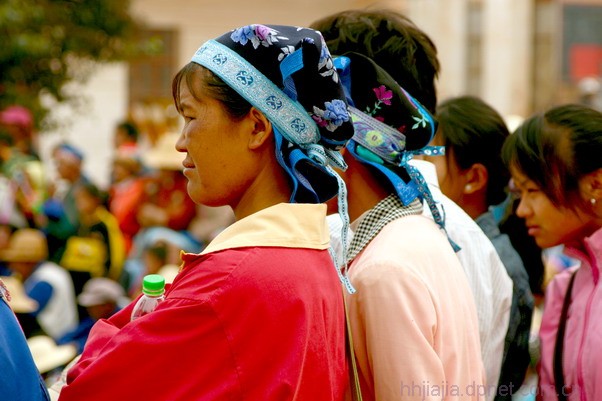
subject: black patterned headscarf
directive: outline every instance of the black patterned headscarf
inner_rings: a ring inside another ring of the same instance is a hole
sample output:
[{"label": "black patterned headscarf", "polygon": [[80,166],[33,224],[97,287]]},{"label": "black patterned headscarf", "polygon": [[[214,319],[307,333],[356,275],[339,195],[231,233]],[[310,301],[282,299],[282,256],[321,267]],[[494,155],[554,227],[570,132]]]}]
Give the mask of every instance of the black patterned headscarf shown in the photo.
[{"label": "black patterned headscarf", "polygon": [[[284,26],[255,24],[238,28],[202,45],[192,58],[192,62],[199,64],[210,70],[241,95],[244,99],[264,113],[274,126],[278,136],[285,140],[280,146],[279,158],[294,182],[292,202],[325,202],[338,193],[337,183],[324,167],[331,163],[338,166],[341,162],[338,152],[353,135],[353,128],[348,111],[346,99],[330,54],[320,33],[312,29]],[[299,152],[290,151],[290,145]]]},{"label": "black patterned headscarf", "polygon": [[[442,155],[444,151],[442,147],[428,146],[436,131],[437,121],[422,105],[398,84],[387,72],[371,59],[359,53],[350,52],[337,57],[335,62],[348,97],[355,134],[346,147],[356,159],[369,166],[390,183],[395,193],[404,205],[408,205],[417,198],[425,200],[436,222],[444,229],[444,215],[439,210],[421,173],[408,162],[415,154]],[[456,244],[450,241],[455,250],[459,250]]]},{"label": "black patterned headscarf", "polygon": [[332,59],[321,34],[317,31],[307,28],[289,26],[253,24],[236,29],[202,45],[190,60],[210,70],[266,116],[273,125],[276,142],[276,155],[280,164],[288,174],[293,185],[291,202],[322,203],[338,195],[339,211],[344,222],[348,225],[345,183],[332,169],[333,165],[344,170],[346,166],[339,151],[353,135],[353,128],[344,91]]}]

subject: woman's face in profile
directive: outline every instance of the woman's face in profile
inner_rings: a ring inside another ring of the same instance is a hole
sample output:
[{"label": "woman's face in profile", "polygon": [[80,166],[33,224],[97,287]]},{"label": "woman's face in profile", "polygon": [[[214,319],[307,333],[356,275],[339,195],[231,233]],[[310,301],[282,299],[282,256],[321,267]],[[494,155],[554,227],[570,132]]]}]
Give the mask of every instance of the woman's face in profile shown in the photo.
[{"label": "woman's face in profile", "polygon": [[176,146],[177,150],[186,154],[183,164],[183,173],[188,179],[187,191],[189,195],[196,203],[210,206],[237,205],[247,188],[254,174],[254,170],[247,167],[250,154],[248,147],[248,131],[254,129],[245,118],[235,121],[229,115],[221,102],[209,96],[203,87],[201,78],[193,78],[194,94],[183,79],[180,83],[179,109],[184,120],[185,124]]},{"label": "woman's face in profile", "polygon": [[517,216],[524,219],[528,230],[528,234],[533,237],[538,245],[542,248],[546,248],[579,240],[590,235],[596,230],[591,217],[586,213],[553,204],[546,194],[531,180],[515,168],[511,168],[512,177],[517,193],[520,197],[520,202],[516,211]]}]

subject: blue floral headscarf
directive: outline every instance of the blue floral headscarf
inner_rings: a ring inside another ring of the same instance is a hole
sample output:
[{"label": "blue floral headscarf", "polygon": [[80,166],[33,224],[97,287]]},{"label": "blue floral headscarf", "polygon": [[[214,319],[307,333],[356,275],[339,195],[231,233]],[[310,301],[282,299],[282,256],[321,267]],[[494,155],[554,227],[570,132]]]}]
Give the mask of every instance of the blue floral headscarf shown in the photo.
[{"label": "blue floral headscarf", "polygon": [[[338,195],[339,213],[344,223],[343,237],[346,238],[349,221],[347,211],[346,190],[344,182],[331,167],[337,167],[344,170],[346,166],[339,152],[353,135],[353,127],[344,90],[330,54],[320,33],[308,28],[274,25],[253,24],[236,29],[202,45],[193,56],[191,61],[207,68],[224,81],[252,105],[264,113],[273,125],[276,142],[276,155],[280,164],[288,174],[293,185],[291,202],[322,203]],[[346,277],[340,276],[350,292],[354,292]]]},{"label": "blue floral headscarf", "polygon": [[264,113],[274,126],[278,146],[277,155],[281,164],[290,175],[294,187],[291,202],[321,203],[337,195],[339,188],[337,179],[327,167],[333,165],[344,169],[344,163],[338,152],[353,135],[353,129],[344,92],[329,52],[320,33],[312,29],[286,26],[254,24],[238,28],[202,45],[192,58],[192,62],[199,64],[212,71],[250,103]]}]

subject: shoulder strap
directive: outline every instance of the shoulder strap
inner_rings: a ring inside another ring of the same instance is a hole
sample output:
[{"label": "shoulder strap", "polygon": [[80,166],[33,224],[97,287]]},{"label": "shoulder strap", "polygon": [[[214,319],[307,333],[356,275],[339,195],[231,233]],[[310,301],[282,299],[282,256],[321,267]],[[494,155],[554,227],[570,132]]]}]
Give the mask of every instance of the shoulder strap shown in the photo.
[{"label": "shoulder strap", "polygon": [[564,389],[563,362],[563,349],[566,323],[568,311],[571,301],[571,295],[576,273],[576,270],[571,276],[567,290],[565,295],[561,313],[559,320],[559,324],[557,332],[556,341],[554,350],[553,367],[554,379],[557,396],[559,401],[566,401],[567,399]]},{"label": "shoulder strap", "polygon": [[346,332],[346,351],[348,359],[350,363],[349,376],[351,391],[351,397],[352,401],[362,401],[362,396],[359,379],[354,349],[351,327],[345,294],[345,290],[343,288],[343,301],[345,310]]}]

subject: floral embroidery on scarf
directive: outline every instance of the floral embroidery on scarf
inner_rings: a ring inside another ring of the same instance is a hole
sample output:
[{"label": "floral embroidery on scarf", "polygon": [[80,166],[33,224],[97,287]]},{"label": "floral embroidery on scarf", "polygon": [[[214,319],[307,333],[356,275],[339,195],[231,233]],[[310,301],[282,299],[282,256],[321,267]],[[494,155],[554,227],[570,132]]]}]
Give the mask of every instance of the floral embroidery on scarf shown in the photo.
[{"label": "floral embroidery on scarf", "polygon": [[[332,58],[328,50],[327,46],[325,42],[322,37],[320,60],[319,58],[318,68],[321,76],[326,77],[330,76],[336,84],[339,80],[338,74],[334,66]],[[325,69],[325,71],[321,70]]]},{"label": "floral embroidery on scarf", "polygon": [[425,128],[427,124],[429,122],[426,116],[424,116],[421,112],[421,117],[419,118],[414,116],[412,117],[416,122],[412,127],[412,129],[415,129],[420,127]]},{"label": "floral embroidery on scarf", "polygon": [[286,40],[289,38],[278,36],[278,31],[263,25],[254,24],[239,28],[233,31],[230,37],[235,42],[245,45],[250,41],[255,49],[256,49],[260,46],[268,47],[274,43],[279,41],[279,39]]},{"label": "floral embroidery on scarf", "polygon": [[[370,107],[366,107],[365,112],[369,115],[374,117],[376,113],[380,109],[383,104],[390,106],[391,104],[391,100],[393,97],[393,92],[383,85],[377,88],[372,88],[376,96],[377,100],[374,106],[371,110]],[[385,120],[381,117],[375,117],[377,120],[385,122],[383,121]]]},{"label": "floral embroidery on scarf", "polygon": [[325,102],[325,111],[313,105],[313,113],[312,117],[319,127],[323,127],[332,132],[338,127],[350,119],[345,102],[344,102],[339,99],[335,99],[331,102]]},{"label": "floral embroidery on scarf", "polygon": [[278,61],[282,61],[284,58],[293,53],[294,53],[295,49],[294,47],[290,45],[285,45],[287,46],[281,47],[281,52],[278,56]]}]

